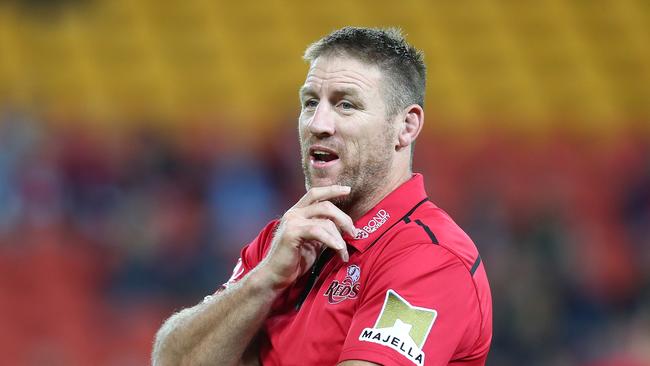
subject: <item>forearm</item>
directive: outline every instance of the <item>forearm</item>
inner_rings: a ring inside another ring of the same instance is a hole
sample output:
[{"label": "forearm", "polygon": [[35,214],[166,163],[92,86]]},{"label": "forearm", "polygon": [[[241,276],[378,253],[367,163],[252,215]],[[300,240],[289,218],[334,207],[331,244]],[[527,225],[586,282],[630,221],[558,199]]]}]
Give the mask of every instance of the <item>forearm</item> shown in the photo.
[{"label": "forearm", "polygon": [[157,334],[152,358],[155,366],[180,365],[234,365],[238,364],[247,346],[258,331],[269,312],[271,306],[279,291],[270,287],[262,271],[254,270],[247,276],[218,295],[192,308],[181,311],[166,321]]},{"label": "forearm", "polygon": [[[161,328],[157,334],[152,357],[154,366],[199,365],[236,365],[242,360],[242,356],[268,315],[272,304],[279,294],[312,266],[320,250],[325,246],[337,251],[346,262],[348,258],[346,245],[339,230],[344,230],[353,237],[357,234],[352,219],[328,200],[349,194],[351,187],[333,186],[311,188],[292,209],[286,212],[276,230],[264,259],[242,280],[210,300],[172,316]],[[255,354],[254,350],[246,355]]]}]

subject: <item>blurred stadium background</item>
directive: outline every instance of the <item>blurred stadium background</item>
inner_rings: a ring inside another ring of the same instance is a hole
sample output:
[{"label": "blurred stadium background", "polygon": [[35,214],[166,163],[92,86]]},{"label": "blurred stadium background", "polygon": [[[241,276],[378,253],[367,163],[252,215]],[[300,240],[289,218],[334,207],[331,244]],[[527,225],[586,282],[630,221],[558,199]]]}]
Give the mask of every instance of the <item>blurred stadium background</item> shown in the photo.
[{"label": "blurred stadium background", "polygon": [[308,66],[300,59],[306,44],[343,25],[400,26],[426,55],[429,72],[425,130],[417,147],[415,169],[426,174],[430,197],[466,227],[482,252],[493,288],[495,329],[489,365],[572,365],[589,366],[650,365],[650,2],[642,0],[571,1],[345,1],[307,2],[100,0],[0,0],[0,365],[146,365],[154,332],[173,310],[196,303],[225,281],[241,247],[269,220],[285,211],[303,192],[295,126],[299,108],[297,92]]}]

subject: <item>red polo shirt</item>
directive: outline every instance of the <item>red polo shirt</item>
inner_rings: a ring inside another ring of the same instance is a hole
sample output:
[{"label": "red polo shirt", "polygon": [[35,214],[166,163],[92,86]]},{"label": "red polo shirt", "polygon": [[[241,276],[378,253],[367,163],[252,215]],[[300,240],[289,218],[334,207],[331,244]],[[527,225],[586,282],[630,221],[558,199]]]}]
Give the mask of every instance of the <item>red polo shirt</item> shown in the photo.
[{"label": "red polo shirt", "polygon": [[[312,273],[305,274],[274,303],[270,314],[263,327],[264,337],[260,357],[262,365],[334,365],[345,360],[364,360],[384,365],[484,365],[491,341],[492,327],[491,295],[486,273],[475,245],[447,214],[428,200],[421,175],[415,174],[411,179],[399,187],[354,224],[362,232],[355,238],[345,237],[350,255],[349,263],[345,263],[329,249],[323,252],[315,264]],[[257,238],[242,250],[241,258],[230,282],[239,280],[262,260],[271,243],[277,220],[266,225]]]}]

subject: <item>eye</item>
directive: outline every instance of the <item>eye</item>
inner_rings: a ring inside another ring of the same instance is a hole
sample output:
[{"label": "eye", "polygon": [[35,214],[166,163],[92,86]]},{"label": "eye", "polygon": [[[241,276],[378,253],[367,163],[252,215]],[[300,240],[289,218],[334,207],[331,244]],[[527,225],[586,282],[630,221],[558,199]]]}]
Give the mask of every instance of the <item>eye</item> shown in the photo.
[{"label": "eye", "polygon": [[318,102],[317,100],[312,98],[313,99],[309,99],[304,102],[303,105],[304,108],[315,108],[318,106]]},{"label": "eye", "polygon": [[345,110],[349,110],[354,109],[354,105],[351,103],[347,101],[343,101],[339,103],[339,107]]}]

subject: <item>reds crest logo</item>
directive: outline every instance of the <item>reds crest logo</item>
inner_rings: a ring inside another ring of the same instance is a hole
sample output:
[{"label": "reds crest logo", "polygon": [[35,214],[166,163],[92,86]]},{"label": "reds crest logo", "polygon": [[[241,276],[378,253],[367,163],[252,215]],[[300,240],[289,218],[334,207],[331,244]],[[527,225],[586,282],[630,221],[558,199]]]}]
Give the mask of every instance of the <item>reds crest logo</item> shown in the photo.
[{"label": "reds crest logo", "polygon": [[327,297],[330,304],[337,304],[345,300],[356,298],[360,290],[360,284],[358,283],[361,271],[359,266],[355,265],[350,265],[347,269],[345,278],[341,281],[334,280],[330,285],[323,295]]}]

